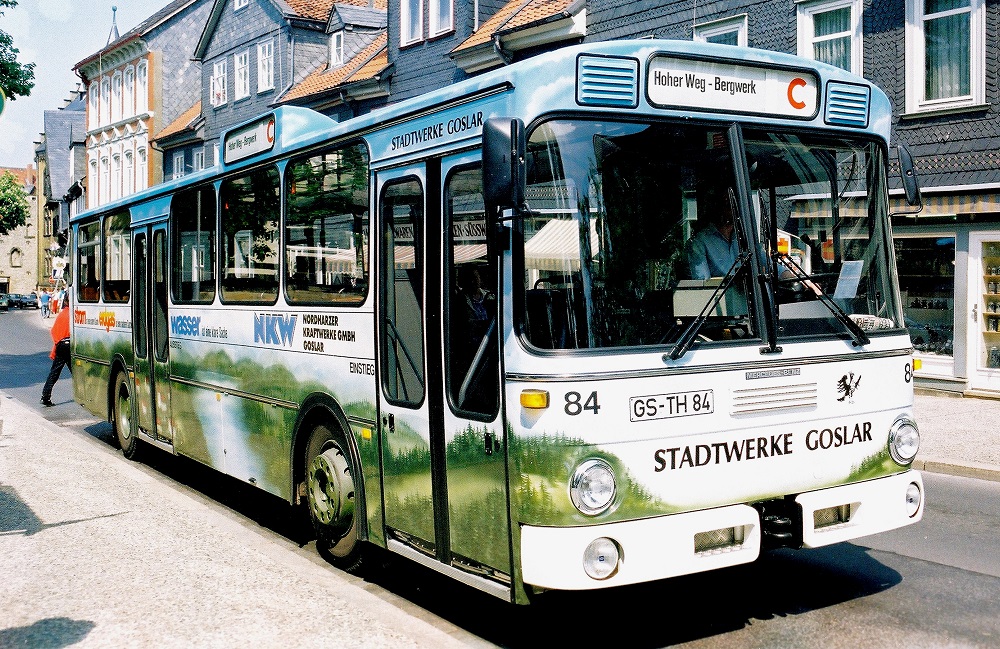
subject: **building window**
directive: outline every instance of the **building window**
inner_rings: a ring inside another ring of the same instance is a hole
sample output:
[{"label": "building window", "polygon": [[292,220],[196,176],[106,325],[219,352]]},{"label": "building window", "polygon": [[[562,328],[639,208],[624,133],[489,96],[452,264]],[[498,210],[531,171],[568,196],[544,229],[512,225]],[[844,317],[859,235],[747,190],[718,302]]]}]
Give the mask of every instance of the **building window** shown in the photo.
[{"label": "building window", "polygon": [[694,27],[693,40],[697,41],[746,47],[748,42],[747,14],[736,16],[699,24]]},{"label": "building window", "polygon": [[907,0],[906,48],[907,56],[906,72],[907,112],[915,112],[979,105],[985,102],[985,9],[983,0]]},{"label": "building window", "polygon": [[203,149],[192,151],[192,170],[196,172],[205,169],[205,153]]},{"label": "building window", "polygon": [[123,195],[129,195],[135,192],[135,183],[134,156],[132,151],[125,151],[124,156],[123,181],[124,182]]},{"label": "building window", "polygon": [[343,65],[344,61],[344,34],[343,30],[340,30],[331,34],[330,43],[330,66],[333,67]]},{"label": "building window", "polygon": [[249,0],[234,0],[234,10],[238,10],[247,7],[249,4]]},{"label": "building window", "polygon": [[216,166],[219,164],[220,158],[220,146],[218,142],[213,143],[213,165]]},{"label": "building window", "polygon": [[903,301],[904,313],[913,346],[918,353],[945,356],[953,356],[955,312],[954,314],[956,241],[953,235],[944,235],[904,237],[898,236],[894,237],[895,254],[898,261],[900,292]]},{"label": "building window", "polygon": [[435,36],[453,30],[453,0],[429,0],[429,26],[430,36]]},{"label": "building window", "polygon": [[99,112],[100,108],[100,89],[99,82],[95,81],[89,85],[88,93],[89,97],[88,126],[88,130],[92,130],[98,128],[100,116]]},{"label": "building window", "polygon": [[110,163],[108,157],[102,157],[100,161],[101,168],[100,170],[101,176],[99,184],[100,194],[100,205],[109,202],[110,192]]},{"label": "building window", "polygon": [[227,95],[227,60],[223,59],[213,64],[213,74],[211,78],[211,104],[214,106],[220,106],[226,104],[228,100]]},{"label": "building window", "polygon": [[113,201],[121,197],[122,178],[121,167],[121,154],[114,154],[112,157],[111,184],[110,189],[110,196]]},{"label": "building window", "polygon": [[184,151],[173,153],[173,160],[172,179],[176,179],[181,178],[184,174],[185,158]]},{"label": "building window", "polygon": [[798,55],[833,65],[861,76],[863,53],[861,16],[862,12],[861,0],[834,0],[800,4],[797,8]]},{"label": "building window", "polygon": [[148,86],[147,63],[144,61],[138,65],[136,75],[136,82],[135,109],[137,114],[142,114],[147,111],[148,103]]},{"label": "building window", "polygon": [[422,39],[423,27],[422,21],[423,11],[423,4],[422,0],[401,0],[400,13],[400,31],[401,45],[407,45],[418,41]]},{"label": "building window", "polygon": [[23,252],[18,248],[13,248],[10,253],[10,266],[13,268],[18,268],[22,267],[23,263]]},{"label": "building window", "polygon": [[249,96],[250,92],[249,71],[249,50],[234,55],[234,100],[238,100]]},{"label": "building window", "polygon": [[258,84],[257,92],[274,89],[273,41],[257,44]]},{"label": "building window", "polygon": [[[88,189],[87,193],[88,197],[88,207],[92,208],[98,205],[97,199],[99,190],[98,171],[98,163],[97,159],[91,159],[89,163]],[[45,236],[49,236],[49,232],[45,232]],[[49,226],[46,222],[46,228]]]},{"label": "building window", "polygon": [[123,116],[127,118],[135,115],[135,72],[134,68],[130,66],[125,70],[124,77],[123,100]]},{"label": "building window", "polygon": [[102,126],[110,122],[110,111],[111,99],[110,78],[104,77],[101,82],[100,123]]},{"label": "building window", "polygon": [[113,77],[112,82],[112,92],[111,119],[112,123],[120,121],[122,117],[122,76],[121,72],[116,72]]},{"label": "building window", "polygon": [[148,183],[148,172],[147,153],[145,148],[138,148],[136,154],[137,158],[136,175],[136,189],[139,191],[146,188]]}]

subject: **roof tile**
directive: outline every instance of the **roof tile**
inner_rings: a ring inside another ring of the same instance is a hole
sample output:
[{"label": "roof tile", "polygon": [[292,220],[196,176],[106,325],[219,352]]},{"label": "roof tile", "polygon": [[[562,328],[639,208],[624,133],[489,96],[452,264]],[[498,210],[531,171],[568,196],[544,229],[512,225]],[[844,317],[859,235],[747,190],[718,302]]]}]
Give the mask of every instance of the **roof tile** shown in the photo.
[{"label": "roof tile", "polygon": [[331,70],[326,65],[321,67],[309,75],[301,82],[292,88],[282,99],[282,103],[295,99],[299,99],[331,90],[342,84],[369,79],[373,77],[388,66],[387,43],[387,34],[383,32],[368,46],[343,65]]}]

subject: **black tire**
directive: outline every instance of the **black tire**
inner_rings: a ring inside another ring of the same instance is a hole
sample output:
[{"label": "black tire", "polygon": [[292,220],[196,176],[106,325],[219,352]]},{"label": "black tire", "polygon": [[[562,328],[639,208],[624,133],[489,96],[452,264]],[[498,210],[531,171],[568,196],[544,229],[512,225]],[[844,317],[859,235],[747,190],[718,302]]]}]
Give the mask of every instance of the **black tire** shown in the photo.
[{"label": "black tire", "polygon": [[137,459],[139,451],[139,445],[135,428],[132,424],[132,388],[128,373],[124,371],[119,371],[115,378],[112,405],[112,422],[118,444],[127,459]]},{"label": "black tire", "polygon": [[357,490],[361,488],[360,472],[352,458],[349,448],[343,435],[321,423],[311,431],[305,457],[306,504],[311,522],[317,538],[317,549],[324,558],[335,566],[354,575],[361,571],[364,557],[364,544],[359,538],[359,518],[363,516],[357,496]]}]

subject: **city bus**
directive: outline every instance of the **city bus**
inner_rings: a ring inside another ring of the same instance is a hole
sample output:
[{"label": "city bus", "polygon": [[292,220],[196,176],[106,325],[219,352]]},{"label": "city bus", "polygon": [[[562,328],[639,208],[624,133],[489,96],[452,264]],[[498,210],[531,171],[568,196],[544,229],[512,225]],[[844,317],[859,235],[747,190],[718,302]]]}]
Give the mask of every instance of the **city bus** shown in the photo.
[{"label": "city bus", "polygon": [[306,108],[282,106],[222,134],[217,165],[90,210],[71,219],[74,399],[111,423],[126,458],[157,449],[194,460],[282,499],[313,523],[318,550],[337,567],[356,572],[373,549],[400,555],[506,601],[525,604],[545,591],[578,591],[641,583],[747,563],[774,548],[815,548],[914,524],[925,508],[922,478],[912,465],[920,443],[913,410],[914,358],[901,311],[888,208],[920,203],[912,161],[903,148],[898,155],[905,198],[888,190],[890,106],[887,96],[871,83],[831,66],[775,52],[691,42],[636,39],[566,47],[340,123]]}]

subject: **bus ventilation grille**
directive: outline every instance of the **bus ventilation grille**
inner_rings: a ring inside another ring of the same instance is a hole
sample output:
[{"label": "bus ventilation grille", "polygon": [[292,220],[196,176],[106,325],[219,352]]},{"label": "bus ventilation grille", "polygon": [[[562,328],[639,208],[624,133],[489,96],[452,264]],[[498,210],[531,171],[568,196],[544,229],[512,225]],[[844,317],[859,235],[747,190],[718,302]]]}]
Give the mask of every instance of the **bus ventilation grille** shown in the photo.
[{"label": "bus ventilation grille", "polygon": [[748,389],[736,389],[732,391],[732,414],[735,415],[807,408],[816,408],[818,401],[817,383],[788,384]]},{"label": "bus ventilation grille", "polygon": [[580,105],[636,108],[638,105],[638,86],[639,62],[635,59],[616,57],[581,55],[577,62],[577,101]]},{"label": "bus ventilation grille", "polygon": [[870,89],[862,86],[837,82],[830,82],[827,86],[825,116],[825,122],[830,125],[866,128],[868,123],[870,96]]}]

